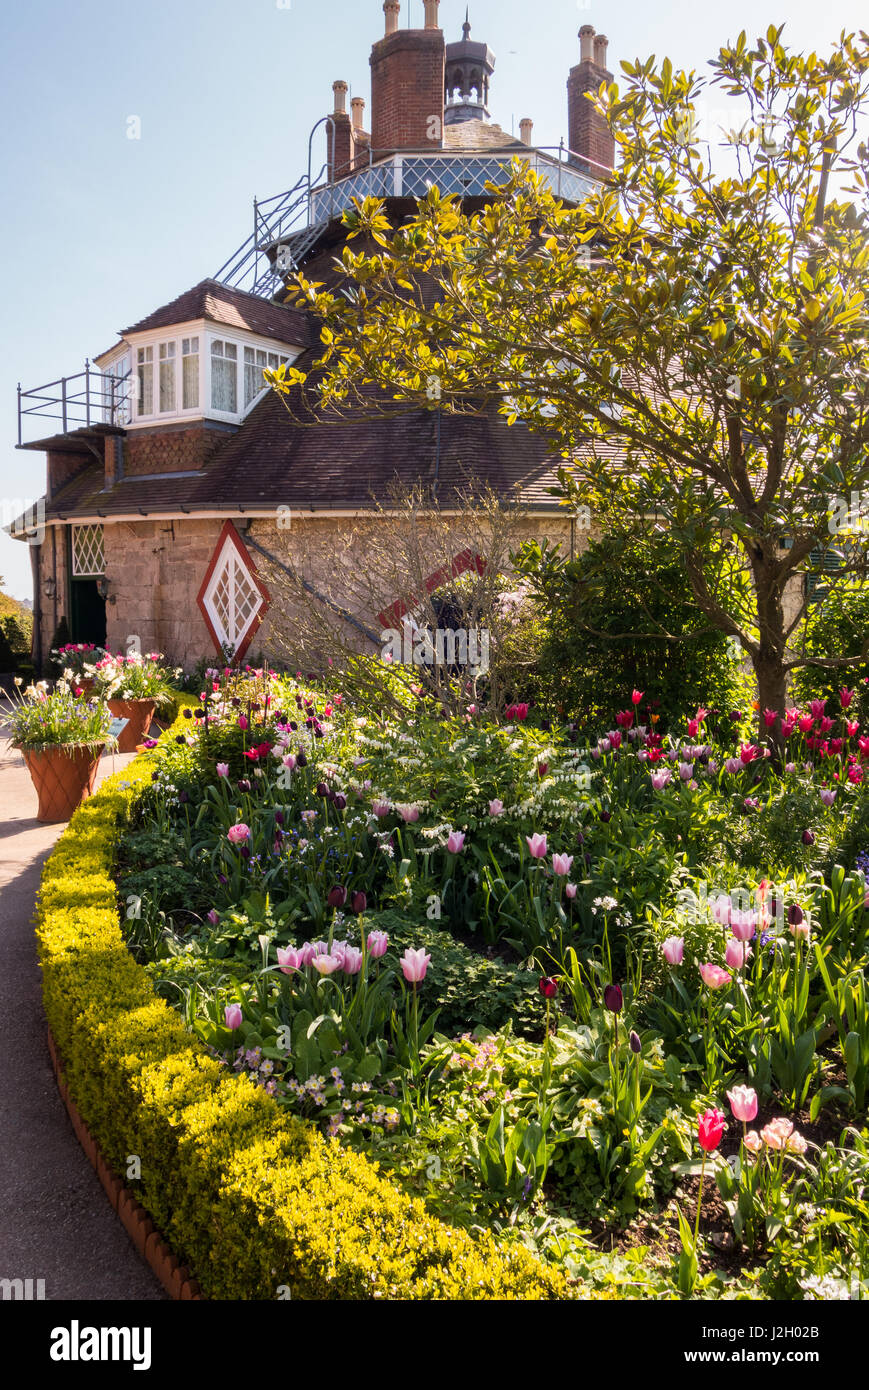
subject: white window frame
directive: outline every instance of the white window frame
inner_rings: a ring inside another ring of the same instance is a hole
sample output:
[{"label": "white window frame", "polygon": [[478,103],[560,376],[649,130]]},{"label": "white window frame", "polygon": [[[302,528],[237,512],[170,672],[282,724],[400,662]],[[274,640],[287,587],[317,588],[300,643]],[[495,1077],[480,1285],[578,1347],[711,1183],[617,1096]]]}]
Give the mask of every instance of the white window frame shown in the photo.
[{"label": "white window frame", "polygon": [[[84,523],[82,524],[72,524],[70,528],[70,538],[71,574],[73,579],[102,577],[105,572],[105,529],[102,523]],[[92,531],[98,529],[101,534],[102,550],[102,566],[98,569],[92,569],[82,570],[78,568],[76,548],[79,534],[83,531]]]},{"label": "white window frame", "polygon": [[[217,558],[207,590],[202,599],[215,632],[223,645],[234,652],[240,648],[248,632],[261,614],[265,601],[231,535],[227,535]],[[235,596],[234,580],[237,569],[242,572],[257,595],[257,601],[242,628],[234,632],[227,631],[210,596],[218,583],[228,562],[230,573],[231,616],[234,623]]]}]

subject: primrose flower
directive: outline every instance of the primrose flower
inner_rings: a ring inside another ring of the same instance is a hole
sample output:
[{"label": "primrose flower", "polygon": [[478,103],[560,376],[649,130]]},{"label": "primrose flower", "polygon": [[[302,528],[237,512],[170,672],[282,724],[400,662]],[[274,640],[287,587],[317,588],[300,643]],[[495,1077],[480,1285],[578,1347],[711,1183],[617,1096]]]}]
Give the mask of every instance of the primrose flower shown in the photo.
[{"label": "primrose flower", "polygon": [[665,959],[669,964],[674,966],[682,963],[684,956],[684,938],[676,936],[670,936],[662,944],[661,950]]},{"label": "primrose flower", "polygon": [[450,831],[447,841],[447,850],[452,854],[458,854],[463,848],[465,841],[465,833],[456,831]]},{"label": "primrose flower", "polygon": [[710,1152],[718,1148],[726,1126],[726,1115],[717,1109],[709,1109],[698,1118],[698,1139],[701,1146],[705,1151]]},{"label": "primrose flower", "polygon": [[542,859],[546,856],[548,848],[546,834],[541,834],[535,833],[530,837],[526,836],[526,840],[531,856],[536,859]]},{"label": "primrose flower", "polygon": [[416,984],[424,980],[431,957],[422,947],[415,950],[408,947],[400,960],[405,979],[408,983]]},{"label": "primrose flower", "polygon": [[557,876],[568,876],[575,857],[569,855],[553,853],[552,857],[553,873]]},{"label": "primrose flower", "polygon": [[758,1109],[758,1097],[754,1089],[744,1085],[740,1085],[727,1092],[734,1118],[744,1123],[750,1122],[756,1118]]},{"label": "primrose flower", "polygon": [[723,987],[731,982],[731,976],[726,970],[714,963],[709,962],[700,965],[700,973],[704,983],[711,989],[715,990]]},{"label": "primrose flower", "polygon": [[243,1017],[241,1007],[237,1004],[233,1004],[225,1006],[225,1023],[227,1028],[231,1030],[237,1030],[241,1025]]},{"label": "primrose flower", "polygon": [[229,828],[227,833],[227,837],[232,844],[240,844],[250,839],[251,832],[249,827],[244,823],[239,823]]}]

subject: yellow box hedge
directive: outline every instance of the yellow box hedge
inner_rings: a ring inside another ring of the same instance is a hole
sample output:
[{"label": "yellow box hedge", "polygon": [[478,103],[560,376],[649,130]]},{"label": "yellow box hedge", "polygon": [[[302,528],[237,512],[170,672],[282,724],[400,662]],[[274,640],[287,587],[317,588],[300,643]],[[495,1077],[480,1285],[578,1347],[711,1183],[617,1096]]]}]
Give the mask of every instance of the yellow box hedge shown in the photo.
[{"label": "yellow box hedge", "polygon": [[[129,954],[121,931],[113,872],[116,845],[140,788],[150,779],[153,763],[145,756],[106,782],[75,814],[46,865],[39,895],[37,925],[45,1008],[73,1099],[110,1165],[123,1177],[131,1155],[140,1157],[142,1179],[129,1185],[181,1260],[189,1266],[209,1299],[547,1299],[569,1296],[566,1280],[518,1244],[500,1244],[488,1233],[476,1237],[431,1218],[421,1201],[408,1197],[387,1181],[370,1161],[282,1112],[276,1102],[253,1084],[221,1067],[186,1029],[179,1014],[155,994],[148,975]],[[186,725],[181,718],[163,737],[170,738]]]}]

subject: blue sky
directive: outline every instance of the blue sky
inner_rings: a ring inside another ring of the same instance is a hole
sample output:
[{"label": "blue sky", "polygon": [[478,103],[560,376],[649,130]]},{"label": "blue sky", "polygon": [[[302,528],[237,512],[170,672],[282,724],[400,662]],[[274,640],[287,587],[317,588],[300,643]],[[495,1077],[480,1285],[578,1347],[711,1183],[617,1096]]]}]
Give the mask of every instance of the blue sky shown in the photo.
[{"label": "blue sky", "polygon": [[[293,185],[306,166],[309,129],[332,105],[331,83],[340,77],[368,101],[369,46],[383,34],[382,0],[124,0],[78,0],[73,4],[47,1],[5,8],[3,71],[0,86],[0,183],[6,195],[0,238],[5,275],[5,328],[0,345],[0,522],[12,499],[37,497],[44,486],[44,455],[17,451],[16,383],[31,387],[83,369],[84,359],[110,347],[118,331],[215,271],[250,231],[252,197],[277,193]],[[526,114],[535,120],[534,143],[555,145],[567,131],[565,84],[569,67],[579,60],[578,27],[587,22],[609,37],[609,63],[656,54],[697,70],[744,26],[752,37],[771,23],[787,22],[786,37],[797,48],[823,50],[845,30],[866,26],[865,0],[788,0],[759,9],[756,0],[731,0],[725,8],[691,3],[582,0],[471,0],[473,38],[487,41],[497,57],[491,100],[493,119],[510,131]],[[0,571],[8,591],[22,598],[31,595],[28,549],[0,532]],[[439,14],[448,40],[460,38],[466,0],[442,0]],[[423,0],[402,0],[401,23],[422,27]],[[141,139],[129,139],[130,116],[141,121]]]}]

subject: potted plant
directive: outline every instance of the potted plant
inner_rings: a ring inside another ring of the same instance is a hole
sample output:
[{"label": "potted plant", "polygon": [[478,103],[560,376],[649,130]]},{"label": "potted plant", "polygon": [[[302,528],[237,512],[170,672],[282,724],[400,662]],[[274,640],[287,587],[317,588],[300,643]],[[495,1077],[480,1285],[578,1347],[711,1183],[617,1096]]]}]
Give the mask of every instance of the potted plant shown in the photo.
[{"label": "potted plant", "polygon": [[94,675],[96,663],[106,655],[106,650],[93,644],[79,643],[68,643],[58,648],[52,648],[51,657],[54,665],[61,673],[61,678],[72,686],[74,694],[76,690],[87,696],[93,693],[96,683]]},{"label": "potted plant", "polygon": [[97,694],[106,700],[109,709],[115,717],[127,720],[127,724],[118,737],[119,752],[133,752],[147,735],[153,716],[158,709],[171,708],[175,693],[169,679],[170,675],[179,676],[180,669],[170,673],[163,664],[163,654],[154,652],[145,655],[135,652],[125,656],[108,654],[94,665],[94,673]]},{"label": "potted plant", "polygon": [[[46,682],[27,687],[21,695],[16,691],[9,720],[12,733],[12,746],[21,751],[37,792],[38,800],[37,820],[46,824],[67,821],[76,808],[92,791],[100,756],[107,744],[115,746],[109,734],[111,716],[105,705],[76,696],[69,684],[62,680],[50,694]],[[16,677],[16,687],[22,684]]]}]

